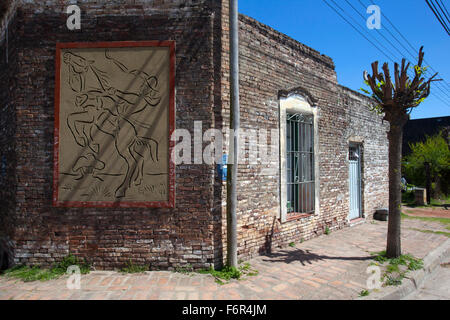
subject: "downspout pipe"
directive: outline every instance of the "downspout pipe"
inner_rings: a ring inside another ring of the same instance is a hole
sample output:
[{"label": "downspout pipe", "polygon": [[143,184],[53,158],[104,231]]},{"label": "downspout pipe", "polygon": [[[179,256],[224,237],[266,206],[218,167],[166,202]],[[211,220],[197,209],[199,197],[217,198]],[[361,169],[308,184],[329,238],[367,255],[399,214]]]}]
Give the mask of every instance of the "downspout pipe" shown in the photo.
[{"label": "downspout pipe", "polygon": [[232,135],[232,141],[230,138],[230,146],[231,160],[227,170],[227,260],[228,267],[237,267],[237,216],[236,212],[237,204],[237,186],[238,164],[239,140],[240,116],[239,89],[239,43],[238,0],[229,0],[230,38],[230,100],[231,104],[230,109],[230,122]]}]

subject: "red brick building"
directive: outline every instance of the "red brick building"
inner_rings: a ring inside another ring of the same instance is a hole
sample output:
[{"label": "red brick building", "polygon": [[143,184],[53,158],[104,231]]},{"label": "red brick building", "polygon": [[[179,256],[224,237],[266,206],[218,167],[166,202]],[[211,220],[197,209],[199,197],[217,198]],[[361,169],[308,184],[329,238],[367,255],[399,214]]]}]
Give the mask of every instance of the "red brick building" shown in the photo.
[{"label": "red brick building", "polygon": [[[84,257],[97,269],[120,267],[131,260],[134,264],[166,269],[188,264],[198,268],[221,264],[226,256],[226,186],[216,164],[180,164],[175,167],[175,206],[167,208],[94,208],[55,207],[52,203],[54,156],[55,84],[56,43],[76,42],[175,41],[175,128],[188,130],[194,138],[194,121],[202,121],[203,129],[214,128],[225,132],[229,125],[229,67],[228,0],[186,0],[108,1],[106,5],[84,0],[81,5],[81,30],[68,31],[66,8],[56,1],[15,1],[4,16],[0,32],[0,147],[1,165],[0,188],[0,244],[3,257],[10,264],[50,264],[71,253]],[[279,132],[279,156],[274,170],[268,170],[264,162],[239,164],[238,201],[238,257],[245,259],[276,247],[318,236],[328,230],[336,230],[371,217],[376,208],[388,206],[388,160],[387,124],[369,110],[370,101],[364,96],[338,84],[332,59],[248,17],[240,15],[240,63],[241,125],[244,130],[273,129]]]}]

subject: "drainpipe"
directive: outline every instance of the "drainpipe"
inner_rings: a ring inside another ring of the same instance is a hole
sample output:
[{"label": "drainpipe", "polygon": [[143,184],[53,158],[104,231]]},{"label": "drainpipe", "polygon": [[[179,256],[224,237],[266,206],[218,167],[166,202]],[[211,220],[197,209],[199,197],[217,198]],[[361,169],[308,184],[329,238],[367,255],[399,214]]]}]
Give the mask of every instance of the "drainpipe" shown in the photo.
[{"label": "drainpipe", "polygon": [[237,267],[237,218],[236,214],[237,200],[236,188],[237,184],[239,140],[238,134],[240,126],[239,84],[239,42],[238,33],[239,29],[238,20],[238,0],[229,0],[230,48],[230,100],[231,104],[230,109],[230,123],[233,140],[230,144],[229,152],[231,153],[232,160],[227,169],[227,259],[227,265],[230,267]]}]

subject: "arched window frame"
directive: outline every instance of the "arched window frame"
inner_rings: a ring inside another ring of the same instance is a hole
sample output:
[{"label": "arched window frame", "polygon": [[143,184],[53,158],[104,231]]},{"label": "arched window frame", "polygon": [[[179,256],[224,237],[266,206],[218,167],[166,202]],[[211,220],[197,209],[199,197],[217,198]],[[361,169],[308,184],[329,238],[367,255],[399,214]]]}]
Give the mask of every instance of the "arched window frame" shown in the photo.
[{"label": "arched window frame", "polygon": [[300,217],[305,216],[305,214],[301,214],[288,217],[287,202],[287,140],[286,136],[287,124],[287,115],[289,114],[298,113],[306,115],[313,116],[314,134],[314,215],[318,215],[320,210],[320,182],[319,178],[320,174],[319,167],[319,129],[318,125],[319,115],[318,109],[315,105],[313,101],[303,90],[296,89],[289,92],[280,92],[279,101],[280,154],[280,219],[282,223]]}]

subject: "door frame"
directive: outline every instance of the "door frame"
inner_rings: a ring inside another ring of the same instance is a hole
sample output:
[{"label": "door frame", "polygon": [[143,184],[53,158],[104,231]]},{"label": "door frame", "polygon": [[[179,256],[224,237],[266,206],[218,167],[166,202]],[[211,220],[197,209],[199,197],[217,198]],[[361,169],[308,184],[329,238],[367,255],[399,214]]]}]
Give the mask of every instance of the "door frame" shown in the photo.
[{"label": "door frame", "polygon": [[[362,149],[363,144],[360,142],[349,142],[348,149],[348,160],[349,166],[348,164],[349,180],[348,178],[349,183],[348,187],[349,193],[349,204],[348,221],[352,221],[358,219],[363,218],[364,214],[363,205],[363,199],[362,172]],[[351,187],[350,164],[350,148],[355,147],[357,148],[358,158],[357,163],[358,161],[358,180],[357,178],[358,185],[357,190],[358,188],[358,216],[353,218],[350,217],[351,211],[351,196],[350,191]]]}]

